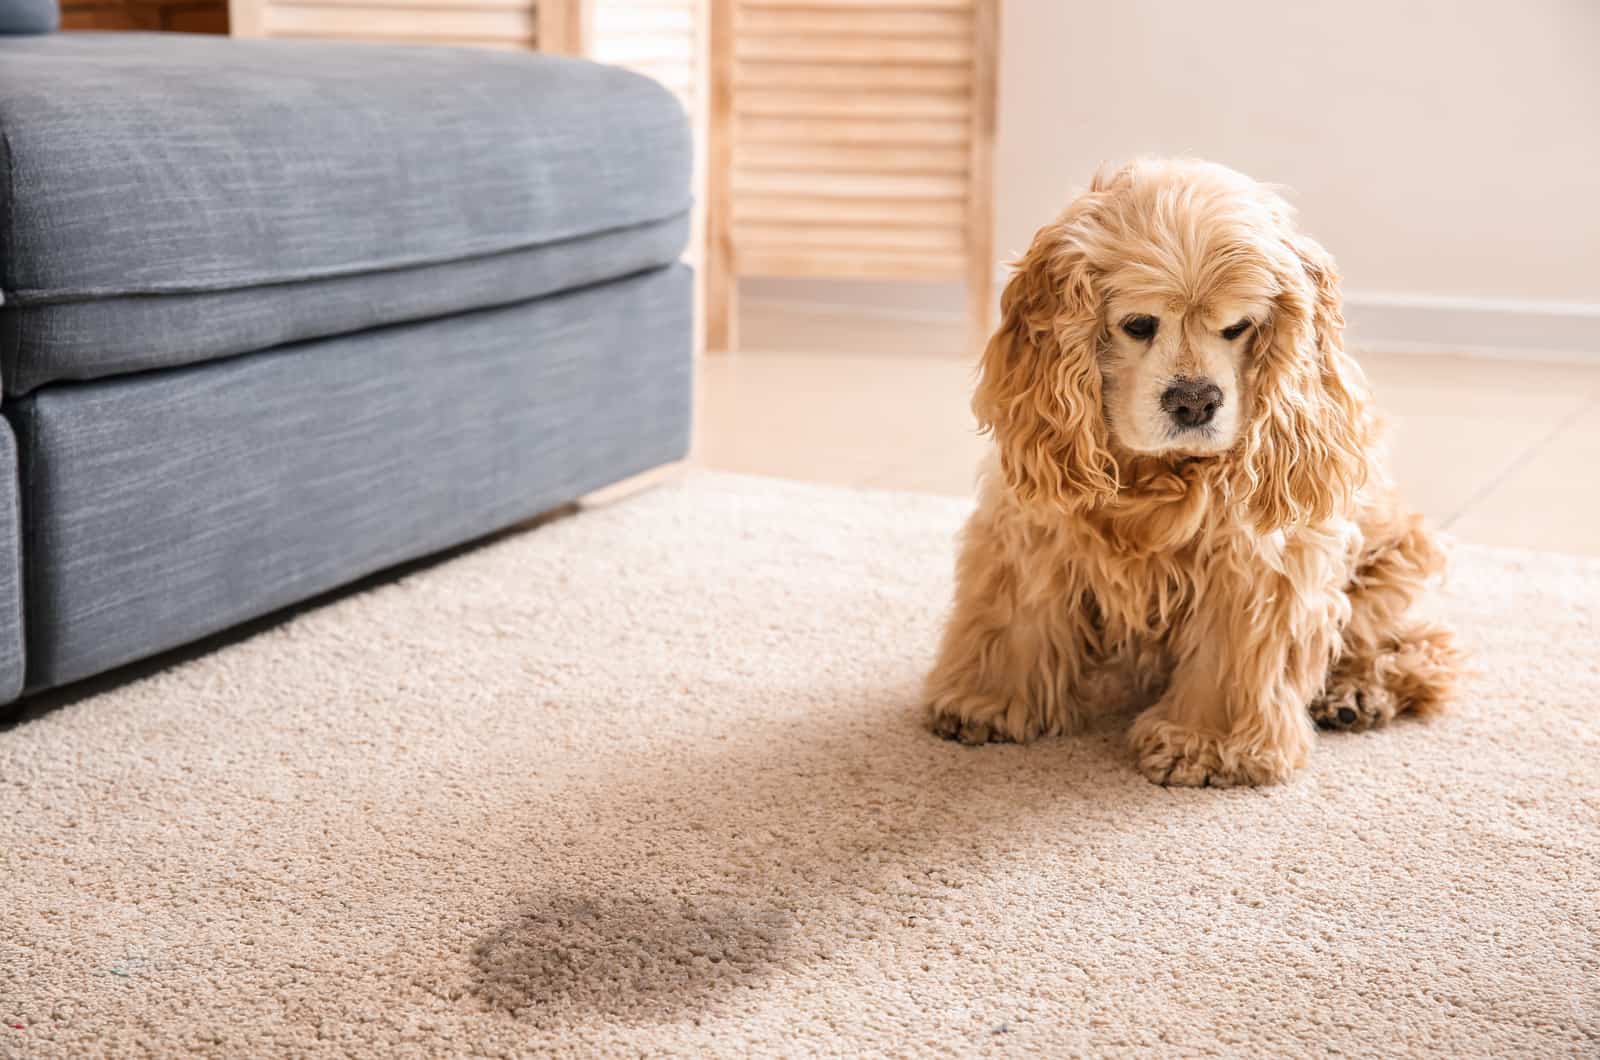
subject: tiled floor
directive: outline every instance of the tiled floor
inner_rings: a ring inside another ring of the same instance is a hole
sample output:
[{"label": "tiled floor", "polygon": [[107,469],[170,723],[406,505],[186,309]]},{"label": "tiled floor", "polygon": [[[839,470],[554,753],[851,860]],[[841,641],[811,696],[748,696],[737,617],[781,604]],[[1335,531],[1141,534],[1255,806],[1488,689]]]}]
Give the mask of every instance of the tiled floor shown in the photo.
[{"label": "tiled floor", "polygon": [[[768,306],[747,311],[740,354],[708,357],[703,364],[695,462],[713,468],[848,485],[966,495],[985,443],[977,437],[967,405],[973,366],[954,346],[961,329],[922,322],[869,320]],[[1433,355],[1385,355],[1360,357],[1390,425],[1393,469],[1415,505],[1461,541],[1600,555],[1600,355],[1593,365],[1553,364]]]}]

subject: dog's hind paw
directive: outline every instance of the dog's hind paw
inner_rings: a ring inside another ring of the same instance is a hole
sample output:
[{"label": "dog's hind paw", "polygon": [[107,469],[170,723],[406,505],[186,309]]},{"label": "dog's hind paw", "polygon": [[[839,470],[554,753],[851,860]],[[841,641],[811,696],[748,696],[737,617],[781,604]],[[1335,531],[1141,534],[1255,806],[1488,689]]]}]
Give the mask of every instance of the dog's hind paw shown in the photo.
[{"label": "dog's hind paw", "polygon": [[1380,726],[1393,719],[1397,712],[1394,697],[1385,688],[1368,686],[1362,687],[1349,682],[1336,679],[1312,701],[1309,708],[1312,719],[1321,729],[1357,732]]}]

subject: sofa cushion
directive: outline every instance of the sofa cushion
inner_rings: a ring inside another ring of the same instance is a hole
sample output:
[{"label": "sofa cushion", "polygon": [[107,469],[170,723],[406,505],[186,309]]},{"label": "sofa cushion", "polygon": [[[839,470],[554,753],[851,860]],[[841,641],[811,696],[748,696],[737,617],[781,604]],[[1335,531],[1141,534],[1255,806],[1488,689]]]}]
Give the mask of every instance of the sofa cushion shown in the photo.
[{"label": "sofa cushion", "polygon": [[0,0],[0,34],[39,34],[52,32],[59,27],[60,10],[57,0]]},{"label": "sofa cushion", "polygon": [[[247,41],[196,35],[74,34],[0,41],[0,226],[0,344],[7,392],[18,393],[57,378],[85,378],[189,362],[364,327],[519,300],[664,264],[681,252],[689,197],[690,145],[682,109],[665,89],[644,77],[578,60],[537,54],[296,41]],[[302,296],[336,304],[294,311]]]},{"label": "sofa cushion", "polygon": [[[18,435],[27,526],[28,686],[59,685],[192,640],[384,568],[497,530],[643,470],[684,456],[689,444],[692,377],[692,276],[683,265],[673,266],[512,306],[302,343],[275,351],[172,370],[45,388],[7,405]],[[17,593],[0,597],[0,635],[14,618]],[[0,640],[0,698],[7,694],[4,643]]]}]

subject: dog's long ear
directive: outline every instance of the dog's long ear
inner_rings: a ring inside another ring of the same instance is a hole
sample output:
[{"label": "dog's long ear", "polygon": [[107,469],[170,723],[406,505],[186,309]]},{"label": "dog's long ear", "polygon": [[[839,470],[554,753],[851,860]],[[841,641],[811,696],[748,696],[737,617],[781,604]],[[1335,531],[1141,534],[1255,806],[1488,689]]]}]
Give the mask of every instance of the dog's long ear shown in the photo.
[{"label": "dog's long ear", "polygon": [[1343,351],[1341,336],[1343,324],[1338,273],[1329,255],[1314,241],[1296,234],[1284,238],[1286,252],[1277,268],[1280,288],[1272,318],[1255,338],[1254,414],[1245,431],[1244,499],[1258,529],[1264,532],[1323,519],[1348,506],[1367,478],[1374,429],[1361,370]]},{"label": "dog's long ear", "polygon": [[1040,231],[1002,292],[1002,322],[983,355],[972,408],[982,428],[995,436],[1006,483],[1021,501],[1068,513],[1113,496],[1117,490],[1116,467],[1107,449],[1097,351],[1102,338],[1102,313],[1083,251],[1076,238],[1074,220],[1081,211],[1077,203],[1060,220]]}]

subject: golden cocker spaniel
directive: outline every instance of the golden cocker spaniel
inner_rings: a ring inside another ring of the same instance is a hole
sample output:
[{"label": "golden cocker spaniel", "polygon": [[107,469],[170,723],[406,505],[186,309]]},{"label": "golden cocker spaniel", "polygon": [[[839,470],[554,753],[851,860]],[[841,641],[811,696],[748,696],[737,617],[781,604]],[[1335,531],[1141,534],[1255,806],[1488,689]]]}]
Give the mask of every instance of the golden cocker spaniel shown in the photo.
[{"label": "golden cocker spaniel", "polygon": [[1385,472],[1363,374],[1342,348],[1339,277],[1327,252],[1295,229],[1288,205],[1273,191],[1219,165],[1148,159],[1104,173],[1035,239],[1004,290],[1002,323],[983,354],[973,409],[997,449],[960,547],[954,607],[925,690],[931,725],[941,735],[971,744],[1066,733],[1105,708],[1141,704],[1130,738],[1140,771],[1161,784],[1220,785],[1279,782],[1306,761],[1317,725],[1354,730],[1441,709],[1453,692],[1462,661],[1448,631],[1407,614],[1427,581],[1443,568],[1443,554],[1418,517],[1402,507]]}]

